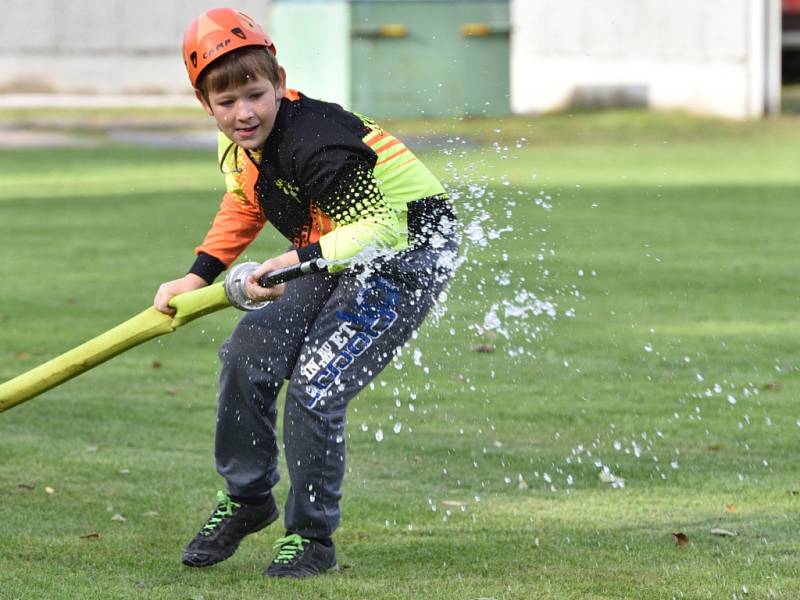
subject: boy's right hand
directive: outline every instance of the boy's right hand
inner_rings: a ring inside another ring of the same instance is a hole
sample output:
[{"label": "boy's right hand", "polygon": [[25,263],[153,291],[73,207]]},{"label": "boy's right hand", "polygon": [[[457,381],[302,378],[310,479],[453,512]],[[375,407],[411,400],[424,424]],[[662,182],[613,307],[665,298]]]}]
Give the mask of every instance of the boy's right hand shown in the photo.
[{"label": "boy's right hand", "polygon": [[166,282],[160,285],[154,299],[153,305],[159,311],[170,316],[175,316],[176,310],[168,305],[169,301],[176,295],[202,288],[207,286],[208,284],[204,279],[192,273],[189,273],[181,278]]}]

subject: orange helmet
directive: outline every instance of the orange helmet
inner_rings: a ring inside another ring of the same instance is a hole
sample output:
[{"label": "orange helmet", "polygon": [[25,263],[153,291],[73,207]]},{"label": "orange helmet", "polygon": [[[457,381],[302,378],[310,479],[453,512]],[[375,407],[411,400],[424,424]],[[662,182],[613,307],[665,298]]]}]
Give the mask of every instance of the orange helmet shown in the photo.
[{"label": "orange helmet", "polygon": [[275,46],[260,26],[248,15],[230,8],[215,8],[201,14],[192,22],[185,32],[183,44],[183,56],[192,86],[196,86],[197,79],[205,68],[215,60],[232,51],[243,47],[254,46],[267,47],[274,55],[276,51]]}]

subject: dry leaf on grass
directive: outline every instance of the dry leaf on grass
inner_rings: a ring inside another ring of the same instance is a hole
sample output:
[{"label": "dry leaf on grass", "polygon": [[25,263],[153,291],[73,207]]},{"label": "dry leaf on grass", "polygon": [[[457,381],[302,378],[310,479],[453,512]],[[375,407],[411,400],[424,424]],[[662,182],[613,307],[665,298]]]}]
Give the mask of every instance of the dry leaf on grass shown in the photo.
[{"label": "dry leaf on grass", "polygon": [[31,490],[35,489],[35,486],[28,484],[26,484],[22,483],[24,484],[19,484],[18,483],[17,488],[21,490],[31,491]]},{"label": "dry leaf on grass", "polygon": [[80,536],[81,539],[94,540],[99,539],[100,535],[98,534],[100,533],[92,532],[85,535]]},{"label": "dry leaf on grass", "polygon": [[495,352],[497,348],[494,344],[479,344],[472,347],[472,351],[479,353],[491,353]]},{"label": "dry leaf on grass", "polygon": [[111,518],[112,521],[119,522],[127,522],[127,518],[122,515],[118,513],[115,513]]},{"label": "dry leaf on grass", "polygon": [[159,361],[153,361],[151,365],[152,368],[155,369],[159,369],[163,366],[162,365]]},{"label": "dry leaf on grass", "polygon": [[725,512],[730,513],[736,513],[738,509],[735,505],[730,504],[726,504],[725,507]]},{"label": "dry leaf on grass", "polygon": [[680,532],[674,532],[671,534],[677,546],[686,546],[689,542],[688,537],[684,533]]},{"label": "dry leaf on grass", "polygon": [[738,533],[724,529],[719,528],[711,529],[710,533],[714,535],[725,537],[734,537],[738,535]]}]

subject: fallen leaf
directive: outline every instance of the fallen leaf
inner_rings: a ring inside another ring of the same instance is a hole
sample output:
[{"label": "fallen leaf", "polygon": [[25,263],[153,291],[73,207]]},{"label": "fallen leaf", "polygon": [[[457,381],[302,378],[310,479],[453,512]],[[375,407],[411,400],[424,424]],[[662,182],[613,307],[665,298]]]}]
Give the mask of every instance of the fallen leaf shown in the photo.
[{"label": "fallen leaf", "polygon": [[677,546],[686,546],[689,542],[688,537],[684,533],[680,532],[674,532],[671,534]]},{"label": "fallen leaf", "polygon": [[722,444],[716,443],[715,444],[711,444],[706,446],[707,450],[710,451],[718,451],[726,447]]},{"label": "fallen leaf", "polygon": [[496,346],[493,344],[479,344],[472,347],[472,351],[480,353],[492,353],[496,351]]},{"label": "fallen leaf", "polygon": [[729,513],[736,513],[738,509],[735,505],[730,504],[726,504],[725,507],[725,511]]},{"label": "fallen leaf", "polygon": [[774,390],[772,391],[780,390],[781,386],[781,384],[777,382],[770,382],[768,383],[763,385],[761,389],[766,390]]},{"label": "fallen leaf", "polygon": [[23,484],[18,484],[17,487],[18,489],[25,490],[29,491],[35,489],[35,486],[28,484]]},{"label": "fallen leaf", "polygon": [[44,488],[46,493],[51,495],[55,493],[55,492],[54,488],[50,486],[47,486]]},{"label": "fallen leaf", "polygon": [[413,456],[413,460],[414,464],[421,464],[422,460],[422,457],[418,455]]},{"label": "fallen leaf", "polygon": [[15,356],[17,360],[27,360],[31,358],[31,355],[27,352],[18,352]]},{"label": "fallen leaf", "polygon": [[83,535],[79,537],[82,539],[92,540],[99,539],[100,536],[99,533],[94,532]]},{"label": "fallen leaf", "polygon": [[734,537],[738,535],[738,533],[731,531],[719,528],[711,529],[710,533],[714,535],[726,537]]},{"label": "fallen leaf", "polygon": [[153,361],[151,365],[152,368],[155,369],[159,369],[163,366],[162,365],[159,361]]},{"label": "fallen leaf", "polygon": [[119,522],[126,522],[127,518],[122,515],[118,513],[115,513],[111,518],[112,521]]}]

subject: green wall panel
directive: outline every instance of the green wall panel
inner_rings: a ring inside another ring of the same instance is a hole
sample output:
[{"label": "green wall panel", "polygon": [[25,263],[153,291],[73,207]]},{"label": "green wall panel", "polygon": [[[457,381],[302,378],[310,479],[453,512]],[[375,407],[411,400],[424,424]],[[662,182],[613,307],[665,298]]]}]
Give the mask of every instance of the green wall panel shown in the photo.
[{"label": "green wall panel", "polygon": [[351,5],[351,104],[353,109],[377,117],[461,116],[502,115],[509,113],[509,0],[484,1],[454,0],[406,0],[380,1],[352,0]]}]

